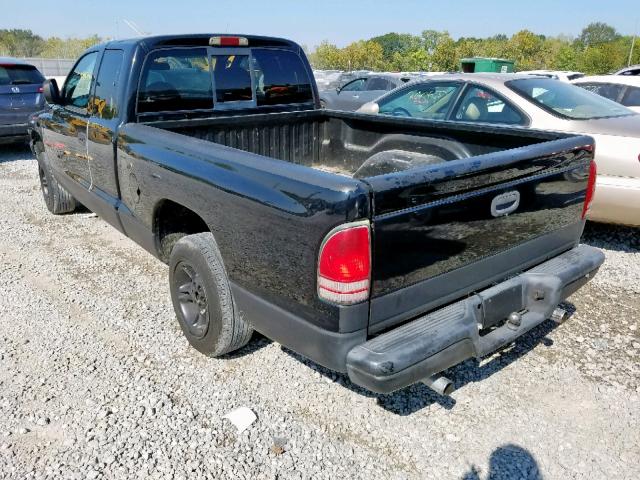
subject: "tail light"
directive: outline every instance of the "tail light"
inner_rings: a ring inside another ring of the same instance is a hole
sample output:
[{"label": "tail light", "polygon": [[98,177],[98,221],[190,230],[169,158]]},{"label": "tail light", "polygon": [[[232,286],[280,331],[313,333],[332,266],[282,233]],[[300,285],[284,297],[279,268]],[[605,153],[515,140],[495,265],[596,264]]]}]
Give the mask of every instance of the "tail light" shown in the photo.
[{"label": "tail light", "polygon": [[596,164],[593,159],[590,164],[589,171],[589,175],[586,192],[585,200],[583,208],[582,216],[583,220],[587,214],[594,196],[596,184],[597,168]]},{"label": "tail light", "polygon": [[370,289],[371,253],[370,228],[368,222],[364,224],[360,222],[342,226],[328,234],[320,248],[317,279],[319,297],[333,303],[346,305],[358,303],[368,299]]},{"label": "tail light", "polygon": [[44,92],[44,88],[43,87],[39,87],[38,89],[38,93],[42,93]]},{"label": "tail light", "polygon": [[214,37],[210,37],[209,42],[210,46],[220,46],[224,47],[241,46],[248,46],[249,43],[247,38],[243,37],[227,36],[218,36]]}]

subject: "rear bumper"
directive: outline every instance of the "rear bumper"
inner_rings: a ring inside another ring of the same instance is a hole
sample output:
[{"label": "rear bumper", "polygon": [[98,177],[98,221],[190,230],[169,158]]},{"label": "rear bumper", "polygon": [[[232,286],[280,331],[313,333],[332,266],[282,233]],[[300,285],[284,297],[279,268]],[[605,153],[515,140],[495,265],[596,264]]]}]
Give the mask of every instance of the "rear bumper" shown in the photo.
[{"label": "rear bumper", "polygon": [[24,141],[28,139],[28,123],[23,124],[5,125],[0,125],[0,143],[8,143],[19,142]]},{"label": "rear bumper", "polygon": [[[597,249],[584,245],[575,248],[533,268],[509,280],[424,316],[351,349],[347,355],[347,372],[353,382],[375,392],[388,393],[427,378],[472,357],[480,358],[513,341],[548,318],[559,303],[587,282],[604,261],[604,254]],[[513,312],[518,313],[519,325],[503,321]],[[489,333],[481,335],[480,328],[483,324],[486,328]]]},{"label": "rear bumper", "polygon": [[595,196],[587,217],[590,220],[600,222],[621,224],[635,226],[640,226],[640,178],[619,177],[599,175],[597,179]]}]

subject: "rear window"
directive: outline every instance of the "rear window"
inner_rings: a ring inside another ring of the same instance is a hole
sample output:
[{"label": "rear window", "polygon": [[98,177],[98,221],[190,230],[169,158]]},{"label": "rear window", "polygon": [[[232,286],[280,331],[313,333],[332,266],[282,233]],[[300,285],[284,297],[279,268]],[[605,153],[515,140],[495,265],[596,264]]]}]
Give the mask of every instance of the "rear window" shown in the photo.
[{"label": "rear window", "polygon": [[258,48],[252,50],[254,63],[253,68],[255,84],[256,100],[258,106],[267,105],[277,105],[313,102],[313,93],[310,78],[300,57],[295,52],[276,49],[262,49]]},{"label": "rear window", "polygon": [[0,85],[10,85],[33,84],[42,84],[45,80],[41,73],[33,66],[29,65],[0,65]]},{"label": "rear window", "polygon": [[213,55],[212,59],[217,102],[252,101],[252,89],[251,76],[249,62],[249,55]]},{"label": "rear window", "polygon": [[160,50],[150,53],[146,59],[138,96],[138,113],[209,109],[213,108],[213,93],[209,61],[206,48],[191,48],[187,49],[178,48],[174,49]]},{"label": "rear window", "polygon": [[[176,48],[159,50],[149,54],[144,65],[138,96],[138,113],[171,112],[194,110],[212,110],[216,104],[222,109],[305,103],[313,102],[312,84],[303,62],[295,52],[269,48],[240,49],[236,52],[227,49],[222,53],[204,48]],[[241,102],[237,106],[232,102]],[[209,50],[212,54],[209,60]]]},{"label": "rear window", "polygon": [[504,84],[531,102],[553,114],[566,118],[581,120],[621,116],[634,115],[630,110],[608,99],[573,85],[555,80],[543,78],[528,78],[508,81]]}]

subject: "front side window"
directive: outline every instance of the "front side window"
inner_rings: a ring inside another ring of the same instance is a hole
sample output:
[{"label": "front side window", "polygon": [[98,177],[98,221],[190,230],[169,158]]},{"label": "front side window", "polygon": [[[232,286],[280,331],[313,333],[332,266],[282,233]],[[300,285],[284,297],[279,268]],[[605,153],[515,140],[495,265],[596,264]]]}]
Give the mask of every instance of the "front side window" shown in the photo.
[{"label": "front side window", "polygon": [[154,51],[148,55],[143,68],[138,96],[138,112],[143,113],[209,109],[213,108],[213,95],[209,59],[206,48],[174,48]]},{"label": "front side window", "polygon": [[524,120],[521,114],[512,106],[489,90],[475,86],[468,89],[458,107],[453,118],[460,121],[493,123],[498,124],[523,124]]},{"label": "front side window", "polygon": [[8,64],[6,65],[0,65],[0,86],[11,85],[38,84],[42,84],[45,80],[41,73],[33,66],[29,65],[14,65]]},{"label": "front side window", "polygon": [[584,89],[614,101],[618,101],[622,92],[624,87],[620,85],[605,83],[582,83],[577,85]]},{"label": "front side window", "polygon": [[366,82],[366,79],[362,78],[358,79],[346,84],[341,90],[342,91],[350,92],[355,91],[360,91],[364,90]]},{"label": "front side window", "polygon": [[379,77],[373,77],[368,80],[367,84],[366,89],[372,91],[378,91],[376,90],[385,91],[391,90],[396,87],[392,82],[387,79]]},{"label": "front side window", "polygon": [[106,50],[102,59],[96,81],[96,85],[94,95],[92,102],[92,113],[99,118],[106,119],[112,119],[118,116],[118,102],[117,100],[118,86],[124,58],[124,52],[121,50]]},{"label": "front side window", "polygon": [[252,52],[254,62],[253,69],[255,81],[256,100],[258,106],[269,105],[303,103],[313,102],[313,93],[311,81],[300,56],[294,52],[285,50],[255,48]]},{"label": "front side window", "polygon": [[636,87],[628,87],[625,95],[622,100],[622,104],[628,107],[640,107],[640,88]]},{"label": "front side window", "polygon": [[560,117],[579,120],[634,115],[628,109],[610,100],[571,84],[554,80],[541,78],[529,78],[508,81],[504,84],[532,103],[545,110]]},{"label": "front side window", "polygon": [[455,99],[460,88],[460,83],[426,83],[413,86],[384,99],[378,101],[379,109],[380,114],[438,120],[444,120],[452,103]]},{"label": "front side window", "polygon": [[72,71],[68,75],[63,89],[62,96],[65,105],[83,109],[87,108],[93,77],[93,72],[98,55],[97,51],[86,55],[80,59]]}]

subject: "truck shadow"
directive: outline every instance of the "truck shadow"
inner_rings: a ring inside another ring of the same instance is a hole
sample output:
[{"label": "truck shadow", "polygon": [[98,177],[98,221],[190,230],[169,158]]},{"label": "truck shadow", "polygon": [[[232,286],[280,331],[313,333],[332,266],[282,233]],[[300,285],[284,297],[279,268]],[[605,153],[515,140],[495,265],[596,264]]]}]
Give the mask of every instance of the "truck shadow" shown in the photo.
[{"label": "truck shadow", "polygon": [[[396,415],[404,416],[412,414],[435,403],[448,410],[452,409],[456,404],[454,391],[453,396],[441,396],[422,383],[415,384],[390,394],[377,394],[352,383],[346,374],[334,372],[282,346],[282,351],[288,355],[329,379],[354,392],[369,398],[375,398],[380,407]],[[546,336],[559,326],[551,320],[547,320],[516,340],[517,341],[504,349],[490,356],[490,360],[481,364],[475,359],[468,360],[443,372],[443,374],[454,382],[455,390],[460,390],[470,383],[485,380],[525,355],[540,344],[550,348],[554,342]],[[565,309],[569,318],[575,311],[575,306],[567,301],[560,305]]]},{"label": "truck shadow", "polygon": [[24,144],[8,144],[4,145],[0,144],[0,164],[6,163],[14,161],[25,160],[31,160],[35,159],[28,145]]},{"label": "truck shadow", "polygon": [[640,252],[640,228],[631,227],[598,223],[589,221],[587,222],[580,242],[594,247],[623,252]]}]

